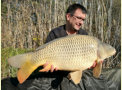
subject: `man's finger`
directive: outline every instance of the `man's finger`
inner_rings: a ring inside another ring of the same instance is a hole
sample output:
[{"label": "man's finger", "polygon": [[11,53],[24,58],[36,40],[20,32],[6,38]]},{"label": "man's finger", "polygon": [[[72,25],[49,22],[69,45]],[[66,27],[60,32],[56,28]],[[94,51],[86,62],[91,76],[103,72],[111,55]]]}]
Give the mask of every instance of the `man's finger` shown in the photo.
[{"label": "man's finger", "polygon": [[97,63],[95,62],[94,62],[92,67],[95,67]]},{"label": "man's finger", "polygon": [[101,60],[101,63],[103,63],[103,60]]},{"label": "man's finger", "polygon": [[54,66],[52,64],[51,66],[51,72],[55,71],[54,70]]},{"label": "man's finger", "polygon": [[56,66],[55,71],[58,71],[58,68]]},{"label": "man's finger", "polygon": [[42,66],[45,67],[48,65],[48,62],[47,62]]}]

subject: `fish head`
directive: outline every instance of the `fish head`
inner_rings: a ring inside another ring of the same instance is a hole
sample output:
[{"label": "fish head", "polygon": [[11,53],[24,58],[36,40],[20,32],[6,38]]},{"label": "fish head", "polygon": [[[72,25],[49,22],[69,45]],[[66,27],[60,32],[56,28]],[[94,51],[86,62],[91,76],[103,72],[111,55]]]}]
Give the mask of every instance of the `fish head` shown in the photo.
[{"label": "fish head", "polygon": [[112,56],[116,53],[116,49],[110,45],[106,43],[100,43],[98,46],[98,57],[102,60],[103,60]]}]

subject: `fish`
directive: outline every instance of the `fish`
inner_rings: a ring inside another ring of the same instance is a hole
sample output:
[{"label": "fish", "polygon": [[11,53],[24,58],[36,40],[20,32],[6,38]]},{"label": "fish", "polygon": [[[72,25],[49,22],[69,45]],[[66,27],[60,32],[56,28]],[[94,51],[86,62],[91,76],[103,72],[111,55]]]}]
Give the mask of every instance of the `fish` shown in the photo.
[{"label": "fish", "polygon": [[45,67],[38,71],[41,72],[49,71],[51,69],[51,65],[58,68],[58,70],[66,71],[70,71],[69,75],[67,77],[71,80],[76,84],[80,83],[80,82],[82,75],[83,70],[85,70],[91,66],[92,66],[95,61],[97,64],[95,68],[94,66],[93,72],[93,76],[97,78],[100,76],[102,68],[102,65],[101,60],[103,60],[112,56],[116,53],[116,49],[110,45],[101,41],[97,38],[93,36],[87,35],[68,35],[68,36],[55,39],[47,43],[42,45],[38,48],[35,51],[17,55],[9,58],[8,61],[9,64],[14,67],[19,68],[19,69],[17,73],[17,77],[20,84],[22,84],[32,73],[35,70],[40,66],[43,66],[46,62],[50,63]]}]

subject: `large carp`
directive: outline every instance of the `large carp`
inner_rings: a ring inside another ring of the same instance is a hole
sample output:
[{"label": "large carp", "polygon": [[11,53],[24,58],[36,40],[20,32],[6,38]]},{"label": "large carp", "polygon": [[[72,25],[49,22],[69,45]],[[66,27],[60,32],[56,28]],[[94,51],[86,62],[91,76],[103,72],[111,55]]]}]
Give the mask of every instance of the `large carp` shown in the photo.
[{"label": "large carp", "polygon": [[78,84],[80,82],[82,74],[82,71],[86,69],[91,66],[95,62],[97,63],[96,67],[93,70],[93,75],[98,78],[101,72],[102,64],[99,62],[115,54],[116,50],[111,46],[102,42],[96,38],[92,36],[84,35],[70,35],[65,37],[64,37],[50,41],[50,42],[43,45],[33,52],[28,53],[15,56],[12,57],[8,59],[9,64],[12,66],[19,68],[17,75],[18,79],[19,82],[22,83],[29,77],[32,72],[40,66],[44,65],[47,61],[49,63],[48,66],[39,71],[41,72],[48,71],[51,67],[51,65],[58,68],[58,70],[71,71],[71,72],[68,76],[73,80],[75,84]]}]

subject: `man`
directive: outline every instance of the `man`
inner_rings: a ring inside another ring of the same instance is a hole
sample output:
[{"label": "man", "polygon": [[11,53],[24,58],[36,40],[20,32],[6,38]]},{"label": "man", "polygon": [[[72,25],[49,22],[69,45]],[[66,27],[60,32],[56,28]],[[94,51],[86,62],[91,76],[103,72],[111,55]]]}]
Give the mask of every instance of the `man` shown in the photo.
[{"label": "man", "polygon": [[[46,43],[47,43],[55,39],[62,37],[64,37],[71,34],[75,34],[88,35],[88,34],[85,30],[81,29],[82,25],[83,25],[86,18],[87,12],[87,10],[82,5],[78,4],[72,4],[74,5],[70,5],[66,12],[66,24],[58,27],[52,30],[51,31],[47,37],[45,44]],[[55,68],[52,64],[51,69],[50,71],[53,72],[55,71],[53,70],[57,71],[58,69],[56,66]],[[65,72],[58,71],[61,76],[63,76],[64,72],[65,73],[65,78],[67,74],[67,72]],[[95,63],[90,67],[95,67],[96,65],[96,63]],[[48,64],[48,61],[44,66],[45,68]]]},{"label": "man", "polygon": [[[51,31],[47,37],[46,42],[46,43],[57,38],[63,37],[71,34],[75,34],[88,35],[88,34],[85,30],[81,29],[82,25],[83,25],[86,18],[87,12],[87,10],[82,5],[78,4],[74,4],[70,6],[69,7],[66,12],[66,24],[58,27],[52,30]],[[55,68],[56,72],[58,69],[52,65],[52,67],[50,71],[53,72]],[[95,67],[96,63],[94,63],[92,67]],[[46,67],[48,63],[48,62],[43,66]]]}]

